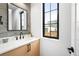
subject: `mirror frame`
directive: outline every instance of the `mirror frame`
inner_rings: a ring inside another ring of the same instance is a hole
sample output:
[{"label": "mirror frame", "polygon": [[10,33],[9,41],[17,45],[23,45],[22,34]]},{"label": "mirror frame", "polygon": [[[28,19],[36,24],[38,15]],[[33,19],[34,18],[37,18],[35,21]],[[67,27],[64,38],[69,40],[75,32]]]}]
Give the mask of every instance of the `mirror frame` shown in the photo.
[{"label": "mirror frame", "polygon": [[57,3],[57,37],[52,37],[51,35],[49,36],[45,36],[45,12],[44,14],[45,8],[45,3],[41,4],[44,6],[42,6],[43,8],[42,12],[43,10],[43,37],[51,38],[58,39],[59,39],[59,3]]},{"label": "mirror frame", "polygon": [[[13,3],[7,3],[7,29],[9,31],[28,31],[28,11],[18,6]],[[8,4],[11,4],[16,7],[24,10],[27,11],[27,21],[26,19],[27,23],[26,21],[27,26],[26,24],[26,30],[22,30],[22,21],[20,16],[20,30],[9,30],[9,25],[8,27],[9,23],[8,24],[9,18],[8,13],[9,5]]]}]

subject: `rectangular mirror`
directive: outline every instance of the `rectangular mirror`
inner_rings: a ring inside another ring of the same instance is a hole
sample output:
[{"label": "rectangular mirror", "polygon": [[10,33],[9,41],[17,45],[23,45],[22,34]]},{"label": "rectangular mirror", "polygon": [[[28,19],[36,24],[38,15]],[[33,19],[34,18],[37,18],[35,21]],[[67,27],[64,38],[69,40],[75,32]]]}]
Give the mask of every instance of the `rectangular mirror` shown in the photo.
[{"label": "rectangular mirror", "polygon": [[28,16],[27,10],[25,10],[22,8],[21,8],[18,6],[12,3],[8,3],[8,30],[12,30],[16,31],[17,29],[18,31],[22,30],[20,31],[27,30],[27,26],[28,22],[27,24]]}]

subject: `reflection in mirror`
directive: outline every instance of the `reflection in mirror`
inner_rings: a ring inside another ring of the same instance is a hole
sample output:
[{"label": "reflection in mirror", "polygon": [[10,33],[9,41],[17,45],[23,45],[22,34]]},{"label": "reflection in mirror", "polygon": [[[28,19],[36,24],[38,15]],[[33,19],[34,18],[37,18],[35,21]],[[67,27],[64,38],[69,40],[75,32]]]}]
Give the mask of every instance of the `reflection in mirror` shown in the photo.
[{"label": "reflection in mirror", "polygon": [[26,30],[26,26],[24,25],[28,25],[26,23],[27,16],[25,15],[27,14],[26,11],[22,11],[20,12],[21,22],[22,25],[20,26],[22,27],[21,30]]},{"label": "reflection in mirror", "polygon": [[59,36],[59,4],[57,3],[44,3],[43,6],[43,35],[44,37],[57,38],[58,40]]},{"label": "reflection in mirror", "polygon": [[8,30],[27,30],[27,22],[26,24],[27,20],[26,22],[27,18],[27,11],[19,7],[12,3],[9,3],[8,6]]}]

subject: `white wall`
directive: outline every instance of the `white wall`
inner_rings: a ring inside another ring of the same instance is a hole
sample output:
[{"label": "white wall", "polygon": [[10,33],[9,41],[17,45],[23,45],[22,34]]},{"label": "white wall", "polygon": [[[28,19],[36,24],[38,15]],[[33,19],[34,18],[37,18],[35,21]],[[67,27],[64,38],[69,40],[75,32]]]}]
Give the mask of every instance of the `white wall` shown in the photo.
[{"label": "white wall", "polygon": [[37,3],[33,3],[32,5],[31,3],[31,31],[34,36],[36,36],[41,37],[42,35],[41,36],[42,32],[42,28],[41,30],[42,26],[41,24],[42,24],[41,11],[41,4]]},{"label": "white wall", "polygon": [[44,56],[48,55],[46,56],[57,56],[58,54],[58,56],[62,55],[66,56],[64,55],[69,55],[68,51],[67,50],[68,46],[69,47],[71,43],[70,39],[71,41],[71,15],[70,17],[71,13],[71,4],[64,4],[60,3],[59,10],[60,10],[59,13],[59,40],[53,39],[54,38],[51,39],[42,37],[42,20],[43,22],[42,17],[42,10],[41,12],[42,8],[42,5],[38,3],[33,3],[35,4],[31,4],[31,27],[32,31],[31,29],[33,35],[36,36],[41,37],[40,44],[40,55]]}]

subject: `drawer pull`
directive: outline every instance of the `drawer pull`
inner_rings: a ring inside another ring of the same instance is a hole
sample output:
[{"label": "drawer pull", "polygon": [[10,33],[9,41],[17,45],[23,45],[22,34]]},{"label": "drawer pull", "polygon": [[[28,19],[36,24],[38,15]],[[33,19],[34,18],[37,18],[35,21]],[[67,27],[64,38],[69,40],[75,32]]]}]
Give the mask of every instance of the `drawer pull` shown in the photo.
[{"label": "drawer pull", "polygon": [[31,44],[27,44],[27,52],[31,51]]}]

